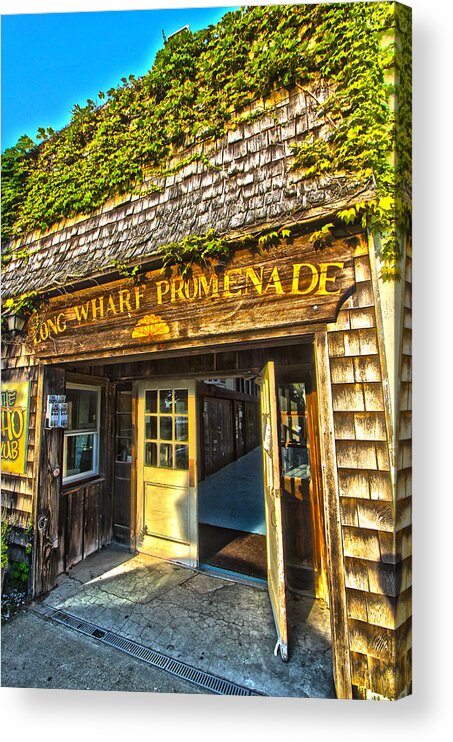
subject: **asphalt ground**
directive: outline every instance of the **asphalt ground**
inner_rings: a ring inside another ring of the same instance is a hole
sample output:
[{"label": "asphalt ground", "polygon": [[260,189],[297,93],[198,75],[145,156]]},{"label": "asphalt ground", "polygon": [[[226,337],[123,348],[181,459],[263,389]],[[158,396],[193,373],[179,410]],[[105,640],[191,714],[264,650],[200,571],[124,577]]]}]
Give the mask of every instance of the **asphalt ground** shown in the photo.
[{"label": "asphalt ground", "polygon": [[85,636],[25,609],[3,626],[1,633],[2,656],[1,687],[26,688],[94,690],[179,694],[199,694],[208,692],[192,684],[100,643],[95,639]]}]

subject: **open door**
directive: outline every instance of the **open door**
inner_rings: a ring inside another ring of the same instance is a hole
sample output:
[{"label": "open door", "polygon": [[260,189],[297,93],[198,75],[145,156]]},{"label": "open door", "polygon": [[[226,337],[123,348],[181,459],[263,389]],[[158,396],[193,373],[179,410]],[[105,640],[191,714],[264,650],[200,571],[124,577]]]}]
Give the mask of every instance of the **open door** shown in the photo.
[{"label": "open door", "polygon": [[267,541],[267,557],[268,589],[277,632],[277,642],[274,653],[279,651],[283,662],[288,660],[288,641],[286,603],[282,520],[282,508],[278,436],[277,400],[274,361],[269,361],[262,372],[261,402],[265,510]]}]

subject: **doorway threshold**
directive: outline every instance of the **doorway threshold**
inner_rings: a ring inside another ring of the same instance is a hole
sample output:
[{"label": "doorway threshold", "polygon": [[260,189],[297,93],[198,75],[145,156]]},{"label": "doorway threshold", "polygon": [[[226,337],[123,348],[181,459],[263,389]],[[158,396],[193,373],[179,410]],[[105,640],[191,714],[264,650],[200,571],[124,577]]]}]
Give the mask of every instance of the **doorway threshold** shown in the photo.
[{"label": "doorway threshold", "polygon": [[267,590],[267,580],[247,575],[233,571],[203,563],[199,563],[198,567],[198,571],[208,575],[222,579],[255,587],[263,590]]}]

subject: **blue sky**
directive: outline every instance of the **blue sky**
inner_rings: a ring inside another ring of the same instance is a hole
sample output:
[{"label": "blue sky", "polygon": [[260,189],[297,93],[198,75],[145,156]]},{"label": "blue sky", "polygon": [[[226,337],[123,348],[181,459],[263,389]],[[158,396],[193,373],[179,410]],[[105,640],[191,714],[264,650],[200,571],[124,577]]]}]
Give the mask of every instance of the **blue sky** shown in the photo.
[{"label": "blue sky", "polygon": [[[35,139],[37,130],[40,126],[60,129],[69,121],[73,104],[85,105],[87,98],[96,99],[99,90],[106,91],[119,83],[122,77],[143,75],[151,66],[157,51],[163,44],[162,29],[167,36],[187,24],[194,31],[215,23],[229,10],[239,6],[195,7],[182,7],[163,10],[95,10],[102,4],[93,2],[93,12],[37,13],[16,14],[17,0],[12,8],[2,11],[2,127],[1,150],[14,145],[23,133]],[[115,3],[103,3],[109,9]],[[39,10],[38,2],[30,5]],[[193,2],[192,6],[204,4]]]}]

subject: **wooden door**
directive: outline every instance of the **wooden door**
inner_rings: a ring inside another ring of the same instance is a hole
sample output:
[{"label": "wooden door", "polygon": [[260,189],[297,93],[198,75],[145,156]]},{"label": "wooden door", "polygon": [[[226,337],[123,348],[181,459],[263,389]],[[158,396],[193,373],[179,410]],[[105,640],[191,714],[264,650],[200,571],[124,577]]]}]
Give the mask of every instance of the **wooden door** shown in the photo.
[{"label": "wooden door", "polygon": [[115,540],[125,544],[130,544],[131,520],[131,486],[133,433],[132,410],[132,388],[125,385],[117,388],[116,393],[115,420],[115,440],[113,518],[113,536]]},{"label": "wooden door", "polygon": [[277,642],[274,653],[279,651],[283,662],[288,660],[288,641],[284,559],[282,513],[282,503],[280,483],[280,474],[276,386],[274,361],[269,361],[262,373],[261,398],[261,405],[265,510],[266,527],[268,588],[277,634]]},{"label": "wooden door", "polygon": [[148,554],[192,566],[197,566],[196,435],[195,381],[187,380],[169,384],[164,382],[141,382],[139,389],[138,495],[137,499],[141,524],[141,534],[138,548]]}]

